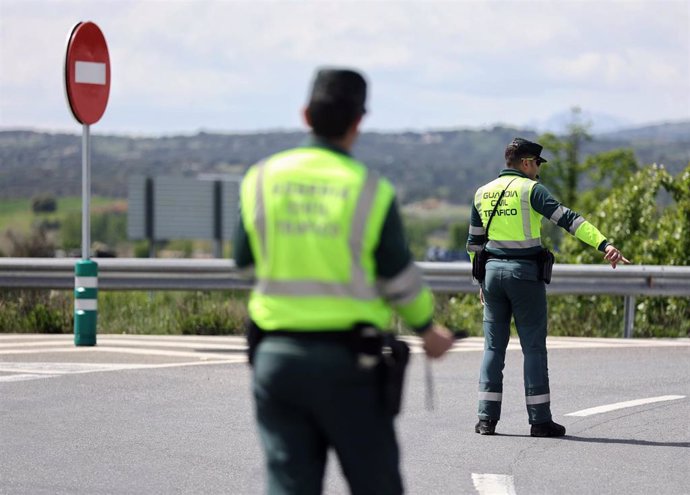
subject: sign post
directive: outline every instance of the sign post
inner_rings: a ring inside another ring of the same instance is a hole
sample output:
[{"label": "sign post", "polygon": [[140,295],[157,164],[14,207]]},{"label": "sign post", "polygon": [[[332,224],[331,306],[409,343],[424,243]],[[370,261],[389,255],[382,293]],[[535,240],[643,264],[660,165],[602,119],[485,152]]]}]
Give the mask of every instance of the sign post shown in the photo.
[{"label": "sign post", "polygon": [[68,105],[75,119],[82,124],[82,259],[75,264],[75,299],[74,328],[75,346],[96,346],[98,275],[98,265],[90,259],[90,191],[91,187],[90,146],[90,125],[96,123],[102,116],[107,105],[111,78],[109,54],[105,39],[99,27],[94,22],[79,22],[72,29],[68,38],[64,69],[65,79],[65,91]]}]

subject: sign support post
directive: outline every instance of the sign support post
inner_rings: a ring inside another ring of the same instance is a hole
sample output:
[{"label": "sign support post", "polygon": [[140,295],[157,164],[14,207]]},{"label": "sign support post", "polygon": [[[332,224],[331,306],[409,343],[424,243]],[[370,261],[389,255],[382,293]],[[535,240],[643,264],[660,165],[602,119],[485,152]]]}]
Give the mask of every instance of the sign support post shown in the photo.
[{"label": "sign support post", "polygon": [[90,125],[99,121],[106,108],[110,89],[110,63],[107,45],[104,37],[97,25],[91,22],[80,22],[74,26],[68,39],[65,63],[65,91],[69,107],[76,120],[82,124],[82,259],[75,264],[74,342],[76,346],[96,346],[98,279],[98,264],[90,259],[90,243],[91,155]]},{"label": "sign support post", "polygon": [[96,346],[97,317],[98,267],[97,263],[90,259],[90,200],[91,196],[90,127],[87,123],[82,128],[82,259],[75,264],[75,296],[74,337],[76,346]]}]

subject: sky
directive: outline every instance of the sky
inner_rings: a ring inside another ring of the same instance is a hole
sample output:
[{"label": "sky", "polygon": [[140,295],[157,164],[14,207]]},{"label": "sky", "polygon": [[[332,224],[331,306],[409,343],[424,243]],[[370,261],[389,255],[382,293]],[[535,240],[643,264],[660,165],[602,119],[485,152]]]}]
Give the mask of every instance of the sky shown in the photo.
[{"label": "sky", "polygon": [[369,111],[362,130],[387,132],[490,127],[497,124],[540,128],[577,106],[595,121],[614,126],[633,126],[690,119],[690,0],[628,1],[611,0],[549,1],[510,0],[460,1],[403,1],[57,0],[0,0],[0,129],[28,129],[80,133],[81,127],[68,110],[64,89],[64,65],[67,38],[77,21],[94,21],[107,39],[111,66],[111,87],[108,106],[101,120],[90,127],[92,133],[157,136],[206,132],[245,132],[304,129],[301,114],[316,67],[326,66],[350,67],[363,71],[369,83]]}]

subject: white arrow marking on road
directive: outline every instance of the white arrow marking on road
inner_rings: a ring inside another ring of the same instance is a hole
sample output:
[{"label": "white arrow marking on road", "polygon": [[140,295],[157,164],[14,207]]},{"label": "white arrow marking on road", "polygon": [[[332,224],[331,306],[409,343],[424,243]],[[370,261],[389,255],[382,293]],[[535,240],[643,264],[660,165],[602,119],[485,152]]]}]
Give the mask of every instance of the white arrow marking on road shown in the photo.
[{"label": "white arrow marking on road", "polygon": [[481,495],[516,495],[513,476],[509,475],[493,474],[484,474],[472,473],[472,477],[473,483],[477,491]]},{"label": "white arrow marking on road", "polygon": [[586,416],[603,413],[615,410],[653,403],[658,402],[682,399],[686,396],[678,395],[668,395],[666,396],[662,396],[628,401],[595,407],[582,410],[571,413],[565,414],[565,416]]},{"label": "white arrow marking on road", "polygon": [[83,61],[75,61],[75,82],[80,83],[104,85],[106,84],[106,64],[104,63],[89,62]]}]

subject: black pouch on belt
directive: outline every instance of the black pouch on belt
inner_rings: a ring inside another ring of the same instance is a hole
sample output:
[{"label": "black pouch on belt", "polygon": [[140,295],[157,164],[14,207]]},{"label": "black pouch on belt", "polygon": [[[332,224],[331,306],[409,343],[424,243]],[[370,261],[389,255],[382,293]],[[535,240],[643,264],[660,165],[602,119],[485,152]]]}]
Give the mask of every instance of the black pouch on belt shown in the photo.
[{"label": "black pouch on belt", "polygon": [[395,417],[400,412],[402,405],[404,383],[406,370],[409,362],[410,352],[409,346],[406,342],[396,339],[395,335],[387,334],[384,337],[382,351],[382,358],[379,366],[383,384],[382,388],[383,396],[383,402],[385,410]]},{"label": "black pouch on belt", "polygon": [[555,257],[551,251],[547,249],[543,249],[539,254],[537,259],[539,270],[539,276],[546,284],[550,284],[552,273],[552,269],[555,262]]},{"label": "black pouch on belt", "polygon": [[489,256],[489,254],[484,247],[480,251],[476,252],[472,261],[472,275],[479,283],[483,282],[485,277],[486,271],[486,266]]}]

